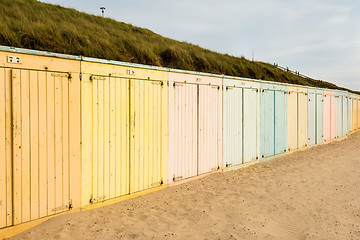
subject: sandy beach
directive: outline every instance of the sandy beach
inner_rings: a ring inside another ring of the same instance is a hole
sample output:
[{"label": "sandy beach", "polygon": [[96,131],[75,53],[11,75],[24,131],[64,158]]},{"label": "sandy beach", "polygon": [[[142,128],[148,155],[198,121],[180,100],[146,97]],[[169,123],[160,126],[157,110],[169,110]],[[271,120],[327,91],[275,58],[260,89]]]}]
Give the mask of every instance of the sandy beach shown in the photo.
[{"label": "sandy beach", "polygon": [[153,193],[105,207],[87,211],[55,217],[36,227],[10,239],[288,239],[360,239],[360,131],[345,140],[311,148],[303,151],[298,151],[286,156],[248,167],[223,173],[216,173]]}]

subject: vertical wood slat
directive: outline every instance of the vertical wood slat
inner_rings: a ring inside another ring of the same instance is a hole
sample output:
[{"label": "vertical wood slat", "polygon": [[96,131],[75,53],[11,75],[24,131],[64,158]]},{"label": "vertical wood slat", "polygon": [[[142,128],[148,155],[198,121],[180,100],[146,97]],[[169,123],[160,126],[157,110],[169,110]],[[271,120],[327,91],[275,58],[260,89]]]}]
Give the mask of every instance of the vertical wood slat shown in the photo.
[{"label": "vertical wood slat", "polygon": [[70,198],[70,172],[69,149],[69,82],[67,78],[62,78],[62,126],[63,124],[62,131],[63,129],[62,136],[63,143],[62,148],[63,146],[62,152],[63,160],[62,164],[63,172],[62,193],[63,197],[62,202],[62,206],[68,206]]},{"label": "vertical wood slat", "polygon": [[14,200],[13,201],[14,205],[13,206],[13,224],[17,224],[21,223],[22,216],[21,215],[21,210],[22,205],[21,196],[22,171],[21,166],[21,161],[18,160],[21,159],[21,99],[20,70],[12,70],[12,111],[13,147],[13,190],[14,188],[13,196]]},{"label": "vertical wood slat", "polygon": [[[142,135],[143,133],[143,137],[144,157],[145,155],[146,159],[144,162],[143,175],[145,180],[151,178],[151,174],[152,168],[149,166],[152,166],[152,159],[150,155],[149,154],[149,150],[150,146],[152,143],[150,139],[149,140],[149,135],[147,134],[150,128],[151,124],[152,123],[149,123],[150,119],[150,115],[149,102],[151,98],[152,92],[152,88],[151,84],[146,83],[143,90],[143,102],[144,106],[143,111],[143,117],[145,120],[145,126],[144,124]],[[151,186],[150,181],[147,181],[146,188],[152,187]]]},{"label": "vertical wood slat", "polygon": [[[96,127],[92,124],[96,122],[98,116],[94,115],[98,105],[95,97],[97,93],[97,81],[90,81],[90,76],[85,74],[82,76],[81,87],[81,149],[82,147],[81,156],[81,165],[79,166],[81,169],[81,178],[78,178],[81,188],[81,205],[90,203],[92,198],[97,197],[92,194],[97,192],[97,185],[93,185],[95,175],[98,166],[94,164],[96,157],[95,151],[98,147],[97,142],[93,142],[93,137],[97,136]],[[70,155],[70,162],[76,161],[76,156],[73,155],[76,150],[72,145],[77,143],[71,142],[77,138],[74,138],[74,131],[70,131],[74,128],[75,132],[77,124],[72,124],[76,119],[71,113],[69,116],[69,133],[71,134],[69,147]],[[75,83],[75,81],[69,81],[69,113],[76,112],[72,101],[76,102],[79,98],[75,98],[76,92],[72,91],[72,87]],[[73,168],[74,164],[71,164],[70,179],[71,184],[70,191],[70,196],[75,196],[71,194],[76,188],[73,181],[77,177],[76,167],[74,172]]]},{"label": "vertical wood slat", "polygon": [[[82,177],[81,172],[82,163],[77,159],[81,159],[81,114],[81,91],[80,74],[75,72],[70,74],[72,74],[72,78],[68,79],[68,90],[69,98],[68,96],[69,128],[68,130],[69,134],[69,143],[68,147],[69,151],[69,157],[68,161],[71,166],[69,169],[69,182],[69,193],[71,202],[73,207],[77,207],[81,206],[82,193],[81,182]],[[90,157],[88,161],[90,162],[90,172],[91,170],[91,149],[90,152]],[[92,129],[90,128],[90,136],[92,136]],[[91,101],[84,103],[89,105]],[[90,188],[91,180],[88,185]],[[91,118],[90,121],[90,125],[91,127]],[[90,92],[89,92],[91,97],[91,90]],[[91,106],[88,107],[91,109]]]},{"label": "vertical wood slat", "polygon": [[92,127],[93,131],[92,140],[92,175],[91,174],[92,180],[92,194],[93,198],[97,198],[99,196],[98,191],[98,178],[99,180],[98,171],[98,161],[99,157],[100,157],[98,152],[99,146],[98,132],[99,132],[98,128],[99,118],[99,111],[98,113],[99,108],[98,87],[98,81],[92,81]]},{"label": "vertical wood slat", "polygon": [[121,181],[122,171],[121,173],[122,168],[121,164],[122,156],[125,153],[121,151],[122,143],[124,143],[122,140],[122,134],[121,123],[125,123],[121,121],[122,108],[121,95],[122,97],[121,86],[122,82],[121,79],[115,79],[115,83],[114,81],[115,87],[115,94],[114,98],[115,104],[114,102],[115,112],[115,121],[114,125],[115,129],[115,133],[116,133],[114,145],[115,151],[115,196],[121,196],[122,188],[122,179]]},{"label": "vertical wood slat", "polygon": [[[154,125],[156,130],[156,134],[157,140],[156,142],[151,144],[151,146],[156,148],[157,154],[157,156],[155,160],[157,164],[157,169],[156,167],[153,171],[153,176],[152,181],[148,184],[150,184],[150,187],[158,186],[160,182],[161,178],[161,125],[161,96],[162,98],[161,91],[161,87],[160,83],[153,83],[151,89],[152,87],[151,93],[152,91],[152,97],[155,98],[156,109],[154,113],[155,113],[156,120],[151,124]],[[157,143],[159,144],[154,144]]]},{"label": "vertical wood slat", "polygon": [[110,167],[109,151],[110,153],[109,144],[110,138],[109,133],[110,135],[109,124],[110,115],[109,111],[110,111],[109,97],[110,78],[107,78],[105,82],[104,83],[104,91],[103,95],[104,99],[104,181],[103,179],[104,196],[107,198],[111,197],[110,196],[110,170],[109,165]]},{"label": "vertical wood slat", "polygon": [[[144,154],[145,158],[144,165],[144,188],[150,188],[155,186],[154,183],[160,181],[156,176],[155,177],[157,169],[154,169],[154,161],[158,160],[152,160],[152,155],[150,155],[150,149],[156,147],[155,144],[147,134],[148,130],[154,127],[154,124],[158,124],[157,122],[151,121],[152,114],[158,114],[153,112],[151,108],[151,101],[156,95],[157,83],[145,82],[144,87],[143,93],[144,92],[143,100],[144,108],[143,117],[144,119],[143,136],[142,136],[144,144]],[[161,145],[160,141],[157,146]]]},{"label": "vertical wood slat", "polygon": [[120,160],[120,185],[121,183],[120,195],[124,195],[130,193],[129,176],[130,178],[129,159],[129,138],[130,134],[129,129],[130,121],[129,116],[130,108],[129,99],[129,95],[130,81],[128,80],[120,79],[120,94],[121,98],[120,107],[121,107],[120,114],[120,121],[121,139],[119,143],[122,146],[118,149],[121,149],[120,153],[121,155]]},{"label": "vertical wood slat", "polygon": [[[12,161],[13,151],[12,144],[13,146],[13,128],[12,123],[13,119],[12,114],[13,109],[12,100],[12,87],[13,75],[19,77],[19,71],[14,71],[10,69],[0,68],[0,114],[3,116],[0,120],[0,228],[13,225],[14,210],[13,207],[13,174],[14,174]],[[19,80],[15,80],[16,86],[15,91],[19,92]],[[19,95],[18,94],[16,100],[17,107],[19,104]],[[21,182],[17,180],[16,184],[21,186]],[[15,210],[19,213],[19,207]],[[18,135],[19,130],[15,131]],[[17,144],[19,140],[17,136]],[[18,198],[16,202],[20,202]],[[18,110],[20,108],[14,107]],[[18,119],[19,121],[19,115],[17,115]]]},{"label": "vertical wood slat", "polygon": [[153,83],[151,83],[151,98],[153,99],[154,109],[153,113],[153,118],[150,124],[151,125],[153,126],[154,130],[154,135],[155,141],[151,143],[150,147],[155,149],[155,155],[153,159],[153,163],[152,174],[150,185],[151,186],[157,186],[160,181],[160,148],[161,143],[160,130],[159,124],[160,122],[159,116],[160,112],[160,103],[159,99],[161,96],[160,91],[161,85],[157,82]]},{"label": "vertical wood slat", "polygon": [[63,205],[63,145],[63,102],[62,104],[63,98],[63,84],[62,77],[54,77],[54,111],[55,109],[54,116],[54,139],[55,143],[54,152],[55,156],[54,163],[54,182],[55,190],[54,188],[55,205],[55,209],[54,214],[62,211],[61,209]]},{"label": "vertical wood slat", "polygon": [[6,189],[7,187],[6,200],[7,205],[6,210],[6,218],[7,226],[13,225],[13,194],[12,190],[13,186],[13,165],[12,161],[13,155],[13,148],[12,115],[12,70],[8,69],[4,69],[5,89],[6,92],[5,97],[6,106],[5,104],[5,117],[7,125],[5,132],[6,137],[5,141],[6,147]]},{"label": "vertical wood slat", "polygon": [[56,190],[55,183],[55,85],[54,78],[51,73],[47,73],[47,173],[48,181],[47,179],[48,184],[47,188],[48,196],[48,215],[51,215],[55,213],[55,209],[56,205],[55,200],[55,188]]},{"label": "vertical wood slat", "polygon": [[[147,84],[145,86],[143,100],[144,98],[144,112],[143,114],[145,119],[145,126],[143,129],[144,133],[143,131],[144,138],[143,136],[144,156],[146,157],[147,161],[145,161],[144,166],[144,179],[149,179],[151,176],[152,166],[151,157],[149,153],[149,150],[152,143],[149,134],[147,134],[150,128],[150,124],[149,122],[151,110],[149,109],[151,96],[151,85]],[[146,185],[147,188],[151,187],[148,182],[147,187]]]},{"label": "vertical wood slat", "polygon": [[144,125],[145,121],[144,114],[144,88],[145,82],[136,81],[138,84],[138,93],[137,97],[139,106],[138,112],[136,114],[139,118],[138,117],[139,123],[139,125],[135,126],[139,128],[138,148],[139,154],[139,158],[137,159],[138,163],[138,167],[135,173],[138,179],[138,186],[137,191],[144,188],[145,180],[145,179],[142,173],[143,173],[144,165],[144,144],[143,146],[144,142],[143,143],[144,138],[143,133],[144,135]]},{"label": "vertical wood slat", "polygon": [[164,82],[163,88],[162,91],[162,120],[161,124],[162,130],[162,176],[164,183],[164,184],[168,184],[169,168],[169,157],[168,159],[169,153],[169,82]]},{"label": "vertical wood slat", "polygon": [[135,162],[134,159],[136,158],[136,154],[134,150],[135,140],[134,142],[135,134],[135,128],[131,127],[134,125],[135,121],[134,109],[135,107],[135,93],[134,95],[135,90],[134,81],[130,79],[130,85],[129,89],[130,93],[130,109],[129,107],[130,113],[129,112],[130,119],[130,146],[129,145],[130,152],[130,163],[129,167],[130,173],[130,178],[129,183],[130,189],[130,193],[134,192],[135,177],[132,173]]},{"label": "vertical wood slat", "polygon": [[[180,177],[187,178],[186,169],[183,168],[183,159],[182,155],[184,148],[183,140],[184,142],[186,138],[186,132],[182,130],[182,116],[182,112],[186,109],[181,107],[181,103],[183,98],[183,92],[186,85],[182,86],[183,85],[175,85],[174,88],[174,94],[175,102],[174,100],[175,105],[174,109],[175,122],[174,120],[175,125],[173,125],[174,129],[176,129],[174,132],[174,139],[176,139],[174,142],[174,154],[172,154],[172,155],[174,159],[174,163],[175,175],[174,174],[175,180],[177,177],[182,178]],[[196,161],[196,159],[192,160]]]},{"label": "vertical wood slat", "polygon": [[138,80],[134,80],[135,90],[135,106],[134,110],[135,122],[135,126],[131,126],[135,128],[136,135],[135,133],[135,141],[134,150],[136,154],[136,156],[134,160],[133,172],[135,185],[134,188],[134,192],[140,191],[139,190],[141,185],[140,180],[141,182],[141,178],[139,175],[141,160],[140,156],[141,152],[141,146],[140,148],[141,142],[140,143],[141,137],[141,122],[142,118],[140,110],[142,105],[140,101],[141,88],[141,84]]},{"label": "vertical wood slat", "polygon": [[[192,92],[190,91],[189,90],[188,86],[183,86],[181,87],[183,94],[182,98],[184,99],[185,103],[184,109],[182,113],[183,114],[182,116],[186,115],[186,113],[190,114],[186,119],[185,117],[184,121],[181,125],[185,134],[184,135],[185,138],[183,142],[183,148],[179,151],[184,151],[182,160],[183,164],[182,168],[185,173],[185,175],[183,172],[182,176],[188,176],[191,175],[185,172],[189,170],[195,168],[191,166],[191,159],[194,159],[196,163],[197,157],[198,156],[191,156],[195,149],[193,147],[192,138],[190,137],[192,134],[192,128],[193,124],[191,124],[192,117],[194,113],[195,112],[191,112],[191,111],[193,107],[191,102],[193,98]],[[196,134],[195,133],[194,138],[196,138]],[[184,126],[188,126],[184,128]],[[195,143],[195,147],[197,147],[196,145]]]},{"label": "vertical wood slat", "polygon": [[0,228],[8,226],[7,221],[7,192],[9,191],[7,187],[7,157],[6,134],[6,130],[9,126],[7,121],[6,115],[6,98],[8,94],[6,90],[6,84],[5,69],[0,68],[0,117],[0,133]]},{"label": "vertical wood slat", "polygon": [[[182,93],[181,97],[183,100],[185,105],[183,106],[183,110],[180,110],[182,115],[181,119],[182,119],[183,122],[181,124],[182,130],[184,133],[184,137],[183,141],[180,142],[183,143],[182,148],[178,150],[184,152],[180,161],[182,164],[181,168],[183,172],[183,173],[180,175],[184,177],[189,175],[189,174],[185,172],[189,170],[187,169],[191,169],[189,165],[190,165],[191,159],[192,159],[190,155],[192,153],[190,149],[192,145],[191,144],[191,138],[188,136],[191,136],[191,130],[192,130],[190,126],[192,126],[190,122],[192,114],[187,116],[189,117],[185,118],[187,112],[191,114],[190,110],[192,106],[191,105],[190,101],[191,103],[192,98],[188,96],[189,92],[187,86],[183,86],[180,88]],[[196,155],[194,159],[196,162]],[[174,110],[177,111],[179,110]]]},{"label": "vertical wood slat", "polygon": [[35,71],[31,71],[30,74],[30,131],[31,147],[30,151],[31,151],[30,157],[31,161],[31,180],[30,178],[31,185],[30,189],[31,197],[31,220],[38,219],[39,217],[39,113],[38,106],[39,108],[38,95],[38,73]]},{"label": "vertical wood slat", "polygon": [[21,105],[21,170],[21,200],[22,204],[21,209],[21,222],[26,222],[30,220],[30,158],[30,128],[29,124],[30,120],[29,118],[30,114],[29,107],[29,70],[21,70],[20,77],[20,85],[21,93],[20,91]]},{"label": "vertical wood slat", "polygon": [[98,196],[96,197],[100,197],[104,196],[104,143],[104,82],[99,80],[98,85],[98,107],[99,105],[98,112],[98,143],[98,159],[97,163],[98,163],[97,167],[98,177],[98,184],[97,188]]},{"label": "vertical wood slat", "polygon": [[38,82],[39,86],[39,116],[38,114],[39,122],[39,181],[39,216],[42,217],[47,216],[48,212],[48,194],[47,175],[48,171],[47,170],[48,166],[47,157],[47,148],[48,144],[47,139],[47,73],[43,72],[39,72],[39,78]]},{"label": "vertical wood slat", "polygon": [[115,123],[116,111],[115,107],[116,93],[116,88],[115,81],[117,80],[111,77],[109,80],[109,92],[109,106],[110,110],[109,115],[109,135],[110,133],[109,140],[110,144],[109,145],[109,175],[110,173],[109,180],[109,197],[113,199],[116,195],[116,133],[117,135]]},{"label": "vertical wood slat", "polygon": [[132,193],[138,191],[139,187],[139,180],[137,171],[139,171],[140,145],[139,141],[140,139],[140,120],[141,116],[139,114],[140,105],[139,101],[140,89],[139,82],[135,80],[133,80],[134,86],[132,93],[134,96],[134,100],[131,104],[133,105],[133,119],[134,125],[131,126],[131,128],[134,128],[134,132],[135,132],[133,141],[134,143],[132,149],[133,150],[135,154],[134,153],[133,165],[131,165],[132,170],[130,174],[133,175],[133,183],[130,184],[134,186],[133,187]]},{"label": "vertical wood slat", "polygon": [[204,143],[203,142],[203,132],[204,132],[203,128],[204,124],[203,113],[202,94],[201,88],[202,87],[198,86],[198,100],[199,98],[198,107],[198,123],[197,121],[198,129],[198,157],[197,162],[198,160],[197,168],[198,170],[197,175],[201,174],[202,172],[203,165],[202,163],[203,155],[202,157]]}]

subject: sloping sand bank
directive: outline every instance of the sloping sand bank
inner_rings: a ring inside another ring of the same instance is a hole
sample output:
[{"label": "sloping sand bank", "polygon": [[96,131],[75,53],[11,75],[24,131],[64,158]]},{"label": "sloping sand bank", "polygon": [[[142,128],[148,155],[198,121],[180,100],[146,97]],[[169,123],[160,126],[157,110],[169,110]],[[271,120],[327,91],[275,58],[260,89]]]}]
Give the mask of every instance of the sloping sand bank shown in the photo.
[{"label": "sloping sand bank", "polygon": [[140,197],[109,206],[93,210],[60,216],[52,219],[32,229],[13,238],[14,239],[288,239],[360,239],[360,133],[356,133],[345,140],[297,152],[284,157],[230,172],[213,174],[202,178]]}]

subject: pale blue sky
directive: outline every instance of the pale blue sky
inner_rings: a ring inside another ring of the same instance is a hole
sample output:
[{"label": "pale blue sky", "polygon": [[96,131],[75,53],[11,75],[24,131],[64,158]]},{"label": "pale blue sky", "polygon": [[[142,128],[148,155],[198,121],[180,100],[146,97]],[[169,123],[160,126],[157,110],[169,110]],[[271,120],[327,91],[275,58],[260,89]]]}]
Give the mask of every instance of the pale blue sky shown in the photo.
[{"label": "pale blue sky", "polygon": [[237,56],[243,56],[251,60],[253,49],[256,60],[272,63],[276,63],[314,78],[329,81],[341,86],[360,91],[360,0],[221,0],[183,0],[179,1],[171,0],[124,0],[120,1],[108,0],[99,1],[95,0],[41,0],[46,2],[74,8],[92,14],[101,15],[100,6],[106,7],[105,16],[141,27],[147,28],[161,35],[178,40],[193,43],[212,50]]}]

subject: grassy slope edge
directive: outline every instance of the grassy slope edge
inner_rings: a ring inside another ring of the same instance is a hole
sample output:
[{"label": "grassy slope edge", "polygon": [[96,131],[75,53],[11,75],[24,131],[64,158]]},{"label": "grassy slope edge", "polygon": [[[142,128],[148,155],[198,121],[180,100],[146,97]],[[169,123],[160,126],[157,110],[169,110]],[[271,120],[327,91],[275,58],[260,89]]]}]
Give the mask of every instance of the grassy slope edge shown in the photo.
[{"label": "grassy slope edge", "polygon": [[178,41],[163,37],[149,30],[137,27],[107,18],[103,18],[56,5],[42,3],[35,0],[0,0],[0,45],[9,46],[60,53],[137,63],[218,74],[243,77],[326,88],[347,90],[328,82],[305,78],[296,75],[282,70],[268,63],[251,61],[246,59],[218,53],[202,48],[196,45]]}]

